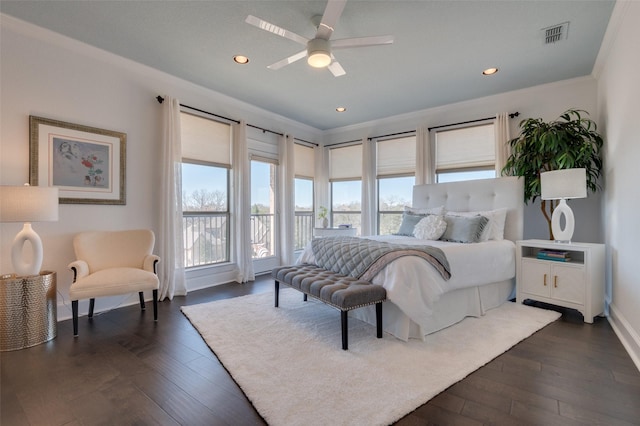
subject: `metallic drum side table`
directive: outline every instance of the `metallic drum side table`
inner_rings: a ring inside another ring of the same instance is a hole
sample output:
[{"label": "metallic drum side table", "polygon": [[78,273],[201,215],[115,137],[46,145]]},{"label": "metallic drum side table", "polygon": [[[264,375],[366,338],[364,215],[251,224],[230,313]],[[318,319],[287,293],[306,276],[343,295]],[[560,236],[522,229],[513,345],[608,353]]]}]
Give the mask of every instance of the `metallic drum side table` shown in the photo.
[{"label": "metallic drum side table", "polygon": [[0,275],[0,351],[8,351],[26,348],[46,342],[56,337],[57,333],[57,305],[56,272],[43,271],[38,275],[20,277],[13,275]]}]

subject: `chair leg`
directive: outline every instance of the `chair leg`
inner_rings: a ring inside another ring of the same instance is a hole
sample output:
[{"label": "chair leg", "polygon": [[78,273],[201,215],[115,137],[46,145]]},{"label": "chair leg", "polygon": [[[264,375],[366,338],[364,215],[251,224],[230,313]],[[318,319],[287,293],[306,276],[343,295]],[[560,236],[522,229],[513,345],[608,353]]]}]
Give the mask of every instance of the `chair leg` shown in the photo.
[{"label": "chair leg", "polygon": [[275,298],[275,307],[277,308],[279,305],[279,281],[277,280],[275,280],[274,292]]},{"label": "chair leg", "polygon": [[377,338],[382,338],[383,334],[382,315],[382,302],[378,302],[375,307],[376,311],[376,320],[377,334]]},{"label": "chair leg", "polygon": [[91,318],[93,317],[94,311],[95,302],[95,298],[91,298],[90,300],[89,307],[88,317]]},{"label": "chair leg", "polygon": [[144,295],[143,292],[139,292],[139,297],[141,310],[145,310],[146,308],[144,299]]},{"label": "chair leg", "polygon": [[73,327],[73,333],[74,337],[78,337],[78,301],[73,299],[72,303],[72,307]]},{"label": "chair leg", "polygon": [[344,350],[348,350],[348,311],[344,310],[345,311],[341,311],[341,316],[342,336],[342,349]]},{"label": "chair leg", "polygon": [[305,293],[303,293],[303,301],[306,302],[308,301],[308,295]]},{"label": "chair leg", "polygon": [[159,290],[155,289],[153,291],[153,301],[154,317],[154,321],[157,321],[158,319],[158,291]]}]

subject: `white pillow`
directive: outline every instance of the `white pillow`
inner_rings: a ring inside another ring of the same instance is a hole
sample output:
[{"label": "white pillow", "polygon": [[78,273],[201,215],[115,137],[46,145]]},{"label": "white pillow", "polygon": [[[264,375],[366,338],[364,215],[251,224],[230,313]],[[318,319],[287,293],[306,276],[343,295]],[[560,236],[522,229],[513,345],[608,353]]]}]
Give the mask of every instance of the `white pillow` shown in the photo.
[{"label": "white pillow", "polygon": [[429,214],[434,215],[442,215],[445,213],[444,209],[444,205],[431,208],[416,208],[408,206],[404,206],[404,212],[407,213],[417,215],[425,215]]},{"label": "white pillow", "polygon": [[451,211],[447,212],[448,215],[468,217],[480,215],[485,217],[489,220],[482,233],[479,241],[498,240],[504,240],[504,232],[507,210],[506,208],[499,209],[488,211],[453,212]]},{"label": "white pillow", "polygon": [[414,236],[419,239],[430,240],[438,240],[445,232],[447,226],[446,222],[442,216],[434,215],[429,215],[420,220],[416,225],[414,229]]}]

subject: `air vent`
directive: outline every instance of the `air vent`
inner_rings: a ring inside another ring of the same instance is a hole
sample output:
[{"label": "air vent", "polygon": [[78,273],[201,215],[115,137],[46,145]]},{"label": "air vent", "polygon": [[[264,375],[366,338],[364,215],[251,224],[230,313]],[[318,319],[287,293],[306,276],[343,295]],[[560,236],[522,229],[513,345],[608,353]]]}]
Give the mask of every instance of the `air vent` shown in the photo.
[{"label": "air vent", "polygon": [[542,30],[544,38],[544,44],[552,44],[567,39],[568,33],[569,21],[564,23],[560,24],[549,27]]}]

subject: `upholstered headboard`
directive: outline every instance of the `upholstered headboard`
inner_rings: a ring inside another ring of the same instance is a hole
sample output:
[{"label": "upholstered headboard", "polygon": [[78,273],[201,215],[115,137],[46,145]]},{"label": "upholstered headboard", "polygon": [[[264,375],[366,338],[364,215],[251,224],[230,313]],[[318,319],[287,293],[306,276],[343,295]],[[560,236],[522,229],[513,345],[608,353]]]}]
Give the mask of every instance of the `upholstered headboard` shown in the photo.
[{"label": "upholstered headboard", "polygon": [[504,238],[515,241],[523,238],[524,180],[517,177],[503,177],[499,178],[467,181],[435,184],[415,185],[413,192],[413,206],[419,208],[430,208],[444,205],[446,210],[455,211],[471,211],[492,210],[502,208],[508,208],[505,225]]}]

